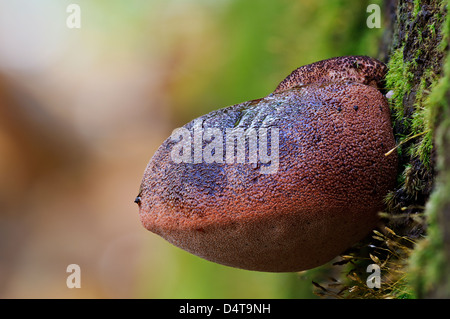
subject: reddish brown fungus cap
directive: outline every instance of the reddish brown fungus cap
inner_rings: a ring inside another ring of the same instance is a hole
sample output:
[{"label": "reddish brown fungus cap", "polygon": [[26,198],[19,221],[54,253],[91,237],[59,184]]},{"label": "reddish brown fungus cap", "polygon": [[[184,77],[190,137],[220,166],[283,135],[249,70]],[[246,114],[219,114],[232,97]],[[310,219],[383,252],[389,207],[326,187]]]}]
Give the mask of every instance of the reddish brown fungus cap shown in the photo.
[{"label": "reddish brown fungus cap", "polygon": [[[251,270],[277,272],[299,271],[316,267],[329,261],[366,236],[377,225],[377,214],[383,207],[383,197],[395,184],[397,163],[395,152],[388,156],[384,154],[395,146],[387,101],[377,88],[386,70],[382,63],[367,57],[342,57],[319,62],[299,68],[283,81],[274,93],[264,98],[235,105],[212,112],[184,125],[194,146],[195,135],[212,128],[223,145],[223,163],[207,162],[203,153],[203,162],[195,163],[195,150],[189,149],[191,162],[174,160],[173,149],[179,146],[181,139],[168,138],[158,149],[147,166],[137,200],[142,223],[149,230],[161,236],[171,243],[202,258],[225,265]],[[256,163],[250,163],[251,146],[249,140],[245,144],[245,162],[232,164],[225,161],[227,129],[242,128],[247,133],[254,129],[258,135],[258,142],[267,140],[267,150],[257,150],[277,155],[268,162],[259,157]],[[211,151],[211,139],[203,136],[202,149]]]}]

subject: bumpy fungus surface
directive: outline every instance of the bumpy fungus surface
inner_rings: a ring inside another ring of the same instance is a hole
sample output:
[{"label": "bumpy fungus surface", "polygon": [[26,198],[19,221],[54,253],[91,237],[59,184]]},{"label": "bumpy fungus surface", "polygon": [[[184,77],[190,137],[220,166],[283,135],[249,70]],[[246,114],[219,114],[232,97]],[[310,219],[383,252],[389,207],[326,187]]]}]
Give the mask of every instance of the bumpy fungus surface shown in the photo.
[{"label": "bumpy fungus surface", "polygon": [[382,198],[395,183],[397,163],[396,155],[384,156],[386,152],[395,146],[387,101],[378,88],[387,68],[380,62],[368,57],[352,56],[335,58],[300,67],[284,80],[270,96],[213,111],[183,126],[192,133],[196,125],[204,128],[219,128],[225,144],[226,128],[277,128],[279,132],[279,157],[277,170],[269,174],[262,174],[260,169],[271,164],[262,163],[258,157],[258,164],[240,163],[176,163],[171,156],[172,149],[179,140],[168,139],[159,147],[146,168],[137,200],[141,221],[147,229],[161,236],[171,243],[205,259],[225,265],[251,270],[275,272],[299,271],[316,267],[329,261],[360,240],[376,226],[378,211],[383,208]]}]

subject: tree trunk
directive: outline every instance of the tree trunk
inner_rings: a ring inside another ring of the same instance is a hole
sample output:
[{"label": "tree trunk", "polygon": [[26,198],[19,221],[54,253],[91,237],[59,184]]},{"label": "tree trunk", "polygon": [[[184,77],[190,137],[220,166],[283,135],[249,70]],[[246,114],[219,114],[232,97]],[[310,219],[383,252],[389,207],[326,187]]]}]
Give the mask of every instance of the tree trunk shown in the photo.
[{"label": "tree trunk", "polygon": [[[397,189],[387,197],[386,225],[395,232],[398,243],[409,248],[396,262],[405,279],[402,291],[408,293],[402,294],[394,289],[393,295],[397,297],[434,298],[450,297],[450,214],[450,114],[448,104],[450,100],[450,71],[448,57],[449,20],[447,16],[447,1],[431,0],[385,0],[385,15],[388,21],[381,51],[390,69],[386,78],[386,89],[394,91],[391,102],[394,131],[399,146],[397,150],[400,158],[399,175]],[[415,244],[410,246],[405,243],[405,239]]]}]

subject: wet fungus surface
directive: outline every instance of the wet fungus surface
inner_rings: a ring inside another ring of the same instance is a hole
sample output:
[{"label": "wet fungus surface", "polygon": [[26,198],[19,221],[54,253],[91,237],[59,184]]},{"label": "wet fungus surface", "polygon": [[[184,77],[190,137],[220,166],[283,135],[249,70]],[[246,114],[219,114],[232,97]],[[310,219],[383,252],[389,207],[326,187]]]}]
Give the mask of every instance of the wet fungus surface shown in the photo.
[{"label": "wet fungus surface", "polygon": [[[396,154],[384,155],[395,146],[387,101],[379,90],[387,68],[380,62],[369,57],[350,56],[329,59],[298,68],[278,85],[275,91],[266,97],[213,111],[188,123],[176,134],[165,140],[151,159],[145,171],[136,202],[139,206],[140,219],[144,227],[175,245],[202,258],[225,265],[256,271],[287,272],[309,269],[326,263],[360,240],[376,226],[378,219],[377,214],[383,207],[383,198],[395,183],[397,167]],[[234,132],[244,132],[240,139],[227,139]],[[226,143],[232,140],[232,148]]]}]

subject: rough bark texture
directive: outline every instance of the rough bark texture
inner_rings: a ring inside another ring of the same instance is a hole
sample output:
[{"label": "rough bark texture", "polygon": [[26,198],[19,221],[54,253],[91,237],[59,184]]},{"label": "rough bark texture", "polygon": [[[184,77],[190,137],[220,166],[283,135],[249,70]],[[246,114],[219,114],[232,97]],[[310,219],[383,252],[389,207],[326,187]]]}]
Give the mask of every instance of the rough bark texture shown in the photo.
[{"label": "rough bark texture", "polygon": [[450,202],[448,194],[449,153],[444,150],[449,150],[448,121],[448,97],[447,74],[445,67],[448,52],[447,1],[419,1],[387,1],[386,5],[388,12],[396,12],[391,32],[392,36],[390,45],[386,47],[388,51],[388,63],[390,70],[387,79],[387,88],[395,91],[392,103],[392,112],[395,120],[394,129],[398,142],[406,141],[399,150],[401,161],[401,174],[396,192],[388,203],[388,213],[392,215],[403,214],[404,217],[388,224],[398,234],[412,239],[415,243],[405,264],[406,284],[409,289],[409,297],[449,297],[448,275],[449,253],[449,212]]}]

